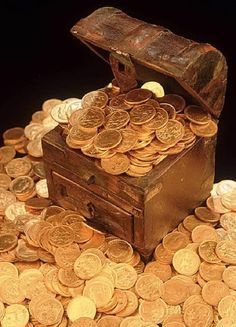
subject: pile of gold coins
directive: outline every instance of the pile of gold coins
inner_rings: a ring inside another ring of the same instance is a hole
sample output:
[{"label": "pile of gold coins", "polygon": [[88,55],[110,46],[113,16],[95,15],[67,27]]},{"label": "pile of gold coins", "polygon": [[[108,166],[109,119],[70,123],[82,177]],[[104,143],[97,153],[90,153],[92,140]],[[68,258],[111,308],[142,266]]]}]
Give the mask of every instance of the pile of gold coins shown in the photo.
[{"label": "pile of gold coins", "polygon": [[175,230],[165,236],[161,243],[156,247],[152,260],[145,265],[139,254],[129,243],[114,236],[97,231],[88,226],[84,217],[73,211],[66,210],[52,203],[49,198],[43,163],[41,159],[41,137],[56,125],[52,118],[56,111],[63,121],[63,113],[54,108],[59,105],[67,107],[67,111],[78,113],[77,106],[81,100],[72,98],[63,101],[55,99],[47,100],[43,105],[43,110],[33,115],[30,124],[24,129],[19,127],[10,129],[3,134],[4,146],[0,147],[0,323],[1,327],[124,327],[236,327],[236,181],[225,180],[215,184],[205,206],[196,208],[193,214],[186,217]]},{"label": "pile of gold coins", "polygon": [[99,160],[100,167],[110,174],[117,175],[124,173],[134,177],[144,176],[169,155],[177,154],[190,147],[195,143],[197,137],[211,137],[217,133],[217,124],[212,120],[211,115],[196,105],[186,105],[186,101],[182,96],[175,94],[164,94],[163,88],[158,82],[146,82],[141,88],[134,89],[122,95],[118,86],[114,83],[103,89],[90,92],[84,95],[80,103],[77,99],[57,104],[52,108],[51,117],[57,122],[65,126],[66,144],[73,149],[80,149],[85,155]]}]

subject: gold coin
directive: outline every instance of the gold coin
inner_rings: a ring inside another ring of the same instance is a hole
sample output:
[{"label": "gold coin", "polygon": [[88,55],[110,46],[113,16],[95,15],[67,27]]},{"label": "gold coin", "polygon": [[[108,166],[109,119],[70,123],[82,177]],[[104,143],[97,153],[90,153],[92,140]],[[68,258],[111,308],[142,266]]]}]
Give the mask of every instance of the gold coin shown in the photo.
[{"label": "gold coin", "polygon": [[151,98],[152,97],[152,93],[151,91],[146,89],[142,89],[138,88],[139,89],[134,89],[128,92],[125,97],[125,102],[132,105],[133,104],[140,104],[145,102]]},{"label": "gold coin", "polygon": [[139,275],[137,281],[135,285],[135,292],[143,299],[149,301],[153,301],[157,299],[161,296],[161,287],[163,283],[162,280],[152,273],[144,273]]},{"label": "gold coin", "polygon": [[189,238],[183,233],[175,231],[168,234],[163,238],[163,242],[162,243],[164,248],[168,251],[173,253],[181,249],[186,247],[189,242]]},{"label": "gold coin", "polygon": [[129,169],[130,163],[129,159],[128,158],[125,154],[119,153],[116,154],[110,158],[106,159],[101,159],[101,166],[106,172],[111,174],[113,175],[117,175],[121,174],[125,172]]},{"label": "gold coin", "polygon": [[129,291],[125,291],[125,292],[127,299],[127,303],[126,307],[117,313],[116,314],[117,316],[122,317],[126,317],[131,315],[135,312],[139,305],[138,299],[137,295],[133,292],[128,290]]},{"label": "gold coin", "polygon": [[165,144],[172,145],[176,144],[177,142],[181,140],[184,134],[184,127],[181,123],[176,120],[169,120],[165,126],[164,127],[164,128],[156,130],[156,136],[159,141]]},{"label": "gold coin", "polygon": [[12,160],[6,165],[6,167],[5,168],[8,175],[11,177],[15,178],[21,176],[28,175],[30,172],[32,168],[32,165],[30,161],[26,159],[22,158],[17,158]]},{"label": "gold coin", "polygon": [[170,279],[172,274],[171,266],[168,264],[164,264],[158,261],[153,261],[148,263],[147,262],[146,268],[145,266],[144,272],[149,273],[153,273],[163,281],[166,281]]},{"label": "gold coin", "polygon": [[194,212],[197,217],[198,218],[203,221],[206,222],[215,223],[213,222],[218,222],[220,218],[220,215],[212,211],[205,207],[197,207]]},{"label": "gold coin", "polygon": [[126,95],[125,94],[122,94],[118,95],[114,97],[110,100],[109,106],[113,109],[118,110],[128,110],[132,108],[132,105],[129,104],[125,102]]},{"label": "gold coin", "polygon": [[222,298],[230,294],[228,286],[223,282],[222,281],[218,281],[212,280],[214,281],[210,281],[205,284],[202,289],[202,296],[205,302],[213,306],[217,306]]},{"label": "gold coin", "polygon": [[9,145],[14,145],[24,140],[24,129],[20,127],[16,127],[9,129],[4,132],[3,135],[4,144]]},{"label": "gold coin", "polygon": [[16,235],[12,234],[0,234],[0,253],[9,251],[10,250],[16,247],[18,239]]},{"label": "gold coin", "polygon": [[175,109],[177,113],[182,112],[184,109],[186,105],[186,101],[185,100],[182,96],[175,94],[166,94],[165,96],[160,99],[158,99],[161,104],[164,102],[165,103],[171,104]]},{"label": "gold coin", "polygon": [[71,327],[94,327],[98,326],[95,320],[92,319],[87,317],[80,317],[80,318],[76,320],[72,323]]},{"label": "gold coin", "polygon": [[122,318],[112,315],[105,315],[100,318],[102,319],[99,319],[98,323],[98,327],[120,327],[121,321],[122,323]]},{"label": "gold coin", "polygon": [[[62,319],[63,314],[64,310],[62,305],[61,302],[51,297],[41,297],[37,302],[37,304],[34,309],[34,313],[33,315],[36,320],[40,323],[46,325],[50,325],[55,324],[61,321]],[[50,309],[50,315],[49,312],[49,307]]]},{"label": "gold coin", "polygon": [[223,281],[224,281],[226,285],[228,285],[231,289],[236,290],[236,267],[234,266],[229,266],[224,270],[223,275]]},{"label": "gold coin", "polygon": [[195,274],[198,270],[200,265],[200,259],[196,252],[193,251],[189,249],[180,249],[174,254],[173,261],[173,265],[176,271],[180,274],[186,275],[187,276],[191,276]]},{"label": "gold coin", "polygon": [[223,261],[227,263],[235,265],[236,263],[236,245],[235,241],[227,240],[225,241],[220,241],[217,245],[215,250],[218,257]]},{"label": "gold coin", "polygon": [[6,164],[12,160],[14,158],[16,154],[15,148],[13,146],[7,145],[8,146],[4,146],[0,147],[0,164]]},{"label": "gold coin", "polygon": [[176,119],[176,111],[173,105],[172,105],[168,103],[160,103],[160,107],[167,112],[168,118],[169,119]]},{"label": "gold coin", "polygon": [[222,202],[221,201],[221,196],[212,196],[208,198],[206,202],[208,209],[214,212],[219,214],[223,214],[229,212],[230,210],[223,206]]},{"label": "gold coin", "polygon": [[18,277],[18,270],[15,265],[9,262],[0,262],[0,276],[6,276],[16,278]]},{"label": "gold coin", "polygon": [[167,304],[172,305],[177,305],[182,303],[187,299],[189,295],[189,291],[188,287],[184,281],[180,279],[174,279],[172,278],[161,285],[160,290],[161,297]]},{"label": "gold coin", "polygon": [[105,128],[108,129],[120,129],[126,126],[128,123],[130,119],[129,113],[123,110],[117,110],[106,117]]},{"label": "gold coin", "polygon": [[2,280],[0,280],[0,295],[3,302],[10,305],[10,304],[14,304],[23,302],[25,298],[20,286],[20,282],[18,278],[12,277],[6,277]]},{"label": "gold coin", "polygon": [[58,266],[64,269],[73,269],[74,265],[74,263],[81,253],[79,246],[75,243],[71,243],[73,244],[63,247],[59,247],[56,249],[54,254],[55,260]]},{"label": "gold coin", "polygon": [[78,126],[82,129],[86,129],[84,130],[90,129],[94,130],[94,129],[99,127],[103,125],[104,121],[104,114],[101,109],[91,108],[91,109],[86,111],[78,120]]},{"label": "gold coin", "polygon": [[224,318],[229,318],[233,320],[235,320],[236,304],[236,296],[234,295],[228,295],[221,299],[218,305],[218,311],[221,317]]},{"label": "gold coin", "polygon": [[[216,280],[222,280],[223,274],[225,270],[225,266],[221,264],[219,264],[209,263],[204,261],[204,262],[201,263],[199,268],[199,272],[201,276],[205,281]],[[225,283],[228,285],[226,282]]]},{"label": "gold coin", "polygon": [[116,238],[110,241],[109,240],[108,247],[106,253],[109,259],[117,263],[120,263],[128,261],[132,258],[133,253],[133,249],[131,245],[126,241],[119,239]]},{"label": "gold coin", "polygon": [[87,253],[83,254],[83,252],[76,260],[74,264],[74,270],[77,276],[82,279],[90,279],[100,272],[102,269],[102,263],[100,257],[95,254],[91,253]]},{"label": "gold coin", "polygon": [[210,120],[210,116],[202,107],[195,105],[190,105],[185,108],[184,113],[188,119],[189,120],[194,123],[199,125],[203,125],[207,124]]},{"label": "gold coin", "polygon": [[59,225],[61,226],[56,226],[51,229],[50,230],[48,235],[49,239],[49,242],[53,245],[59,247],[65,247],[71,245],[74,241],[75,237],[73,229],[71,227],[64,225]]},{"label": "gold coin", "polygon": [[118,263],[115,267],[114,265],[114,269],[116,273],[117,277],[115,285],[118,288],[123,290],[127,290],[134,286],[135,283],[137,279],[137,273],[134,268],[130,265],[126,263]]},{"label": "gold coin", "polygon": [[150,121],[155,117],[156,113],[156,109],[151,105],[145,104],[140,104],[142,105],[137,105],[131,109],[130,114],[130,122],[135,125],[141,125]]},{"label": "gold coin", "polygon": [[101,279],[97,278],[97,280],[95,277],[95,279],[88,282],[85,286],[83,292],[83,296],[89,297],[92,301],[93,300],[97,308],[100,308],[106,306],[112,298],[112,297],[114,290],[114,285],[113,287],[111,282],[111,285],[106,278]]},{"label": "gold coin", "polygon": [[215,251],[217,244],[217,242],[215,241],[203,241],[199,246],[198,251],[201,258],[207,262],[212,263],[219,263],[220,261],[220,260],[216,254]]},{"label": "gold coin", "polygon": [[31,123],[25,127],[24,132],[24,133],[26,137],[27,138],[31,141],[35,140],[36,139],[38,134],[43,131],[45,127],[40,123]]},{"label": "gold coin", "polygon": [[115,151],[120,153],[124,153],[131,150],[137,143],[138,139],[137,133],[134,131],[130,129],[123,129],[121,130],[120,130],[122,137],[122,139],[120,143],[115,149]]},{"label": "gold coin", "polygon": [[62,100],[58,99],[56,99],[52,98],[54,99],[49,99],[43,102],[42,107],[43,111],[47,113],[50,113],[51,109],[56,105],[62,102]]},{"label": "gold coin", "polygon": [[36,189],[37,195],[44,198],[48,198],[49,196],[48,190],[47,181],[46,179],[42,179],[36,183]]},{"label": "gold coin", "polygon": [[6,190],[9,188],[11,182],[11,178],[6,174],[2,173],[1,175],[0,173],[0,188],[2,188]]},{"label": "gold coin", "polygon": [[211,137],[215,135],[217,133],[218,127],[216,123],[213,121],[211,120],[207,123],[209,124],[199,125],[195,124],[191,122],[190,125],[190,127],[194,134],[200,137]]},{"label": "gold coin", "polygon": [[86,94],[84,96],[82,99],[81,104],[82,108],[86,109],[90,109],[93,107],[101,109],[105,107],[108,101],[108,96],[105,92],[101,91],[97,90],[99,91],[93,91]]},{"label": "gold coin", "polygon": [[19,194],[26,193],[30,191],[34,188],[34,181],[31,177],[27,176],[20,176],[16,178],[11,182],[9,189],[10,187],[11,192],[12,192],[17,195]]},{"label": "gold coin", "polygon": [[154,255],[155,259],[159,261],[164,264],[171,264],[172,262],[173,255],[172,252],[167,250],[167,249],[163,247],[163,244],[158,244],[154,252]]},{"label": "gold coin", "polygon": [[218,241],[218,236],[214,228],[210,226],[204,225],[199,225],[194,228],[191,235],[193,242],[199,243],[205,241]]},{"label": "gold coin", "polygon": [[31,291],[37,281],[42,281],[44,280],[44,276],[43,275],[39,270],[35,269],[26,269],[25,271],[21,273],[19,277],[20,285],[21,290],[25,297],[26,298],[30,299],[31,297]]},{"label": "gold coin", "polygon": [[167,313],[167,305],[163,300],[159,299],[158,299],[154,301],[145,301],[145,300],[140,303],[139,310],[139,314],[144,321],[149,321],[153,322],[157,324],[162,323]]},{"label": "gold coin", "polygon": [[219,320],[216,326],[217,327],[236,327],[236,323],[234,322],[235,321],[229,318],[224,318],[220,320]]},{"label": "gold coin", "polygon": [[2,320],[5,314],[5,308],[4,304],[0,301],[0,322]]},{"label": "gold coin", "polygon": [[202,303],[196,303],[189,305],[184,312],[184,322],[188,325],[186,326],[197,327],[208,327],[212,326],[213,318],[213,312],[212,307],[206,304]]},{"label": "gold coin", "polygon": [[27,309],[24,305],[20,304],[13,304],[7,307],[6,306],[5,314],[2,320],[1,321],[1,326],[4,327],[24,327],[28,324],[29,320],[29,313]]},{"label": "gold coin", "polygon": [[236,182],[232,180],[224,180],[220,181],[220,182],[216,184],[216,190],[218,195],[223,195],[232,191],[235,189],[236,189]]},{"label": "gold coin", "polygon": [[68,303],[67,310],[67,314],[71,322],[72,321],[73,322],[81,317],[88,317],[92,319],[94,319],[96,312],[96,308],[95,304],[90,298],[83,296],[76,296]]},{"label": "gold coin", "polygon": [[233,210],[231,211],[236,211],[236,189],[234,189],[229,192],[224,194],[223,195],[221,199],[223,205],[228,209]]},{"label": "gold coin", "polygon": [[143,89],[149,90],[153,92],[151,93],[154,93],[156,97],[163,97],[165,95],[164,90],[161,84],[155,81],[150,81],[145,83],[140,87]]},{"label": "gold coin", "polygon": [[120,131],[116,130],[106,129],[101,132],[95,137],[94,142],[95,147],[100,150],[108,150],[114,148],[121,142],[122,138]]},{"label": "gold coin", "polygon": [[144,124],[143,123],[143,127],[147,129],[148,130],[154,130],[162,128],[167,124],[168,120],[168,112],[160,107],[158,108],[156,108],[156,113],[154,117],[148,122]]},{"label": "gold coin", "polygon": [[97,129],[96,128],[86,131],[87,130],[82,130],[76,125],[72,127],[69,132],[69,136],[70,138],[73,142],[74,143],[81,145],[87,144],[90,141],[95,137],[97,133]]}]

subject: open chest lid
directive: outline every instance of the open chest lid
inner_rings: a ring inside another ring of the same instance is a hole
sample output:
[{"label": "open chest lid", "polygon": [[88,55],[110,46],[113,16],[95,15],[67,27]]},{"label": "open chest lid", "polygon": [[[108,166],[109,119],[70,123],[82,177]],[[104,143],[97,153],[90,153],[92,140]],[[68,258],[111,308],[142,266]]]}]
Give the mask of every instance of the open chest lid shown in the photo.
[{"label": "open chest lid", "polygon": [[71,32],[97,54],[111,64],[114,75],[122,78],[122,73],[120,73],[114,60],[117,60],[125,66],[125,72],[130,74],[130,84],[133,78],[139,79],[139,73],[135,66],[142,66],[156,72],[161,76],[173,81],[193,99],[209,112],[216,118],[220,116],[224,103],[227,79],[227,66],[225,58],[220,51],[209,44],[205,43],[199,43],[174,34],[169,30],[161,26],[146,23],[142,21],[131,17],[127,15],[120,10],[112,7],[104,7],[95,11],[90,15],[85,18],[78,21],[71,30]]}]

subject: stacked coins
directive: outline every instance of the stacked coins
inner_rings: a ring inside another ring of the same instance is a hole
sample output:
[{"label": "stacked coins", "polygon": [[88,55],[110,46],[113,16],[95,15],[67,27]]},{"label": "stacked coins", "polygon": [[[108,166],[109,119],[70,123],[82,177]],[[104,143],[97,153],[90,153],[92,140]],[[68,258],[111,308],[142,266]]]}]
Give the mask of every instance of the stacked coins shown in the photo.
[{"label": "stacked coins", "polygon": [[[155,250],[152,260],[145,265],[137,251],[127,242],[109,234],[102,233],[88,226],[84,217],[77,212],[63,209],[49,201],[46,179],[42,161],[28,152],[16,158],[15,144],[0,147],[0,322],[2,327],[40,327],[44,326],[57,327],[133,327],[236,327],[236,287],[236,181],[225,180],[215,184],[205,206],[198,207],[178,225],[176,229],[166,235]],[[55,107],[54,99],[46,101],[47,112]],[[74,104],[73,109],[77,106],[77,99],[70,99],[61,106]],[[36,117],[45,119],[49,115],[37,113]],[[41,134],[33,140],[41,138]]]},{"label": "stacked coins", "polygon": [[169,155],[177,154],[190,147],[195,143],[197,137],[211,137],[217,133],[217,125],[211,118],[210,114],[204,111],[199,105],[186,105],[186,101],[182,96],[175,94],[164,95],[164,90],[158,82],[147,82],[140,88],[134,89],[125,94],[120,94],[119,87],[114,83],[104,89],[90,92],[85,95],[80,103],[71,110],[66,102],[53,108],[51,115],[58,123],[69,123],[65,130],[67,135],[66,142],[69,147],[80,150],[87,156],[99,159],[99,166],[109,174],[118,175],[124,173],[134,177],[144,176]]}]

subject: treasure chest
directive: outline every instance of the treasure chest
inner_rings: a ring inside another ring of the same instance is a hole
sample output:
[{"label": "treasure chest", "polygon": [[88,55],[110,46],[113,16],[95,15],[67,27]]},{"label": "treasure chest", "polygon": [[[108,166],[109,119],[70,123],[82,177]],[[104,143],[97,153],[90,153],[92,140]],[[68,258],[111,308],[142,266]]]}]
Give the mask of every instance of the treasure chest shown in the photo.
[{"label": "treasure chest", "polygon": [[[111,233],[129,242],[138,249],[144,258],[148,258],[155,247],[166,234],[177,226],[185,216],[192,212],[193,208],[199,206],[209,195],[214,179],[216,137],[198,137],[195,143],[178,154],[169,156],[144,176],[138,177],[133,177],[123,174],[116,176],[107,173],[97,165],[94,159],[86,156],[80,150],[72,149],[66,144],[63,129],[60,125],[43,137],[43,151],[50,198],[57,203],[69,209],[76,209],[87,218],[88,224],[97,228]],[[117,84],[124,92],[136,87],[137,82],[157,81],[162,85],[167,93],[178,94],[184,97],[188,103],[199,105],[217,122],[224,104],[227,76],[227,67],[225,59],[222,53],[209,44],[198,43],[175,34],[163,27],[146,23],[140,20],[130,17],[118,9],[110,7],[105,7],[97,10],[87,17],[81,20],[72,28],[71,33],[75,36],[111,66]]]}]

